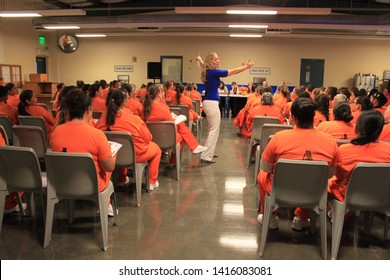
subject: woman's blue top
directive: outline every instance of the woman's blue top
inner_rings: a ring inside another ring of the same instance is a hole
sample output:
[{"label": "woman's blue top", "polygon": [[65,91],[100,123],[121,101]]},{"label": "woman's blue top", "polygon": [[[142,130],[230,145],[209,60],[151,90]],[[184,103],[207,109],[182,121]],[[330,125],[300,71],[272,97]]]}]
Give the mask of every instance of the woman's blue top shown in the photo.
[{"label": "woman's blue top", "polygon": [[220,77],[227,77],[228,73],[228,70],[214,69],[212,69],[207,71],[206,75],[205,88],[205,95],[203,99],[204,100],[212,100],[219,101],[220,99],[218,91],[219,86],[221,81],[220,82]]}]

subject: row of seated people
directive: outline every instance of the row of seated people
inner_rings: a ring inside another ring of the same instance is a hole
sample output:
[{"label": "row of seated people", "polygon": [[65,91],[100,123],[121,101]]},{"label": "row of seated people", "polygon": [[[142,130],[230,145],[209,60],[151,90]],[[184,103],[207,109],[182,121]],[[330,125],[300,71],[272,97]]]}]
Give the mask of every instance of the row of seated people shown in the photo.
[{"label": "row of seated people", "polygon": [[[134,141],[137,162],[148,161],[149,171],[150,191],[159,186],[158,179],[158,172],[161,155],[161,151],[156,144],[152,142],[151,135],[144,121],[175,121],[163,99],[164,91],[153,85],[149,87],[142,111],[142,116],[138,116],[128,109],[129,91],[125,88],[116,89],[110,92],[106,101],[107,105],[97,125],[92,118],[93,98],[89,95],[73,86],[64,87],[58,100],[60,104],[57,113],[54,128],[49,139],[53,151],[86,152],[93,155],[99,178],[99,189],[105,186],[112,170],[109,168],[111,160],[108,160],[108,150],[109,146],[105,135],[96,131],[106,130],[117,131],[126,131],[131,133]],[[183,146],[186,142],[193,154],[197,154],[207,150],[207,147],[201,146],[184,122],[177,124],[177,141]],[[123,185],[127,182],[126,171],[121,169],[119,183]],[[34,107],[29,98],[27,103]]]},{"label": "row of seated people", "polygon": [[356,94],[351,94],[349,100],[346,95],[341,93],[335,95],[331,102],[326,92],[322,93],[316,89],[310,93],[299,87],[294,88],[290,96],[287,86],[280,89],[280,93],[273,97],[268,88],[258,88],[256,92],[249,98],[246,105],[237,116],[234,121],[234,125],[241,127],[238,134],[244,136],[248,139],[251,138],[251,134],[254,116],[271,116],[279,118],[280,123],[293,123],[291,112],[291,103],[299,97],[305,97],[314,99],[316,105],[316,109],[314,119],[314,126],[320,130],[328,133],[337,139],[351,139],[355,137],[355,125],[359,115],[363,110],[374,109],[384,114],[388,100],[382,92],[375,92],[369,97]]},{"label": "row of seated people", "polygon": [[[272,187],[272,183],[274,166],[279,159],[316,160],[328,162],[330,168],[328,193],[330,197],[343,201],[345,196],[347,185],[353,169],[357,163],[361,162],[376,163],[390,163],[390,143],[378,141],[384,127],[390,124],[385,124],[385,120],[390,121],[390,105],[385,112],[385,117],[377,110],[367,110],[361,113],[357,121],[356,128],[356,134],[348,144],[344,144],[339,147],[332,136],[319,130],[314,128],[314,118],[316,107],[314,101],[310,98],[301,97],[294,101],[291,108],[292,117],[295,124],[294,129],[282,131],[275,134],[266,147],[262,155],[261,164],[261,169],[258,175],[258,183],[261,202],[260,213],[257,219],[259,223],[262,223],[264,210],[264,197],[266,193],[270,194]],[[293,230],[300,230],[310,226],[309,214],[306,209],[296,208],[292,226]],[[276,210],[270,220],[270,229],[277,229],[279,225],[278,214]]]}]

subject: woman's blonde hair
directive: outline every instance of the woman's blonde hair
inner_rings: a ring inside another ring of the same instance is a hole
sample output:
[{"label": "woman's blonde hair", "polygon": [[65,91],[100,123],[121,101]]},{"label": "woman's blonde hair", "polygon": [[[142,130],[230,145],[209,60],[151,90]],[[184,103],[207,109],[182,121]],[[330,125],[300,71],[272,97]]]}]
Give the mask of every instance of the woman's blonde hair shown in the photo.
[{"label": "woman's blonde hair", "polygon": [[214,69],[211,62],[214,57],[218,55],[214,52],[212,52],[205,58],[202,71],[201,74],[201,79],[204,84],[206,81],[206,74],[208,70]]}]

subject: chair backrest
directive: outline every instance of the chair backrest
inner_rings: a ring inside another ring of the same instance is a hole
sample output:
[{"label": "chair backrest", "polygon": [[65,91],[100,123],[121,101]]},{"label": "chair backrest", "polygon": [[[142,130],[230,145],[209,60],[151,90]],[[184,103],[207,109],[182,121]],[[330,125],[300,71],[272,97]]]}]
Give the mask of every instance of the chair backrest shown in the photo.
[{"label": "chair backrest", "polygon": [[13,138],[12,127],[13,125],[11,121],[8,116],[2,115],[0,115],[0,125],[3,126],[4,129],[6,134],[7,134],[9,145],[12,145],[13,143]]},{"label": "chair backrest", "polygon": [[0,146],[0,158],[1,164],[5,170],[6,174],[6,179],[8,190],[13,191],[42,191],[42,182],[41,171],[38,159],[36,154],[32,148],[26,147],[4,146]]},{"label": "chair backrest", "polygon": [[192,101],[194,111],[199,115],[200,115],[200,100],[194,99]]},{"label": "chair backrest", "polygon": [[268,124],[280,124],[280,122],[279,118],[275,117],[265,116],[256,116],[253,121],[252,136],[251,135],[252,139],[254,139],[260,141],[261,137],[262,129],[263,125],[267,123]]},{"label": "chair backrest", "polygon": [[390,163],[358,163],[353,170],[349,181],[345,197],[346,208],[353,210],[367,210],[390,211]]},{"label": "chair backrest", "polygon": [[180,108],[181,110],[181,114],[185,116],[186,116],[187,120],[184,122],[188,125],[186,126],[189,126],[189,108],[185,105],[170,105],[170,108]]},{"label": "chair backrest", "polygon": [[41,128],[44,133],[46,141],[47,145],[48,144],[47,133],[44,119],[40,116],[19,116],[19,121],[20,125],[37,126]]},{"label": "chair backrest", "polygon": [[271,203],[276,203],[281,206],[286,205],[293,207],[300,207],[314,209],[319,205],[326,207],[327,199],[328,177],[329,167],[327,162],[323,161],[295,160],[279,159],[275,167],[271,196]]},{"label": "chair backrest", "polygon": [[38,158],[43,160],[48,147],[46,140],[46,136],[40,127],[35,126],[21,125],[16,125],[11,129],[13,130],[14,146],[24,147],[28,147],[33,148]]},{"label": "chair backrest", "polygon": [[6,145],[8,146],[9,144],[8,137],[6,132],[3,126],[1,124],[0,126],[0,132],[4,140]]},{"label": "chair backrest", "polygon": [[135,154],[135,150],[133,140],[131,134],[128,132],[104,131],[105,135],[106,135],[108,140],[111,141],[119,143],[122,145],[117,154],[116,161],[115,163],[116,167],[129,167],[135,164],[136,162]]},{"label": "chair backrest", "polygon": [[101,111],[92,111],[92,118],[96,120],[99,120],[103,112]]},{"label": "chair backrest", "polygon": [[172,112],[176,115],[178,116],[181,115],[181,109],[179,107],[175,107],[169,106],[170,112]]},{"label": "chair backrest", "polygon": [[350,143],[350,140],[344,139],[336,139],[336,144],[337,142],[338,147],[344,144]]},{"label": "chair backrest", "polygon": [[148,121],[146,124],[153,137],[153,142],[155,142],[162,150],[173,149],[175,148],[176,144],[176,125],[171,121],[167,121],[155,122]]},{"label": "chair backrest", "polygon": [[260,154],[263,152],[270,139],[270,136],[280,131],[294,128],[290,125],[280,124],[271,124],[265,123],[267,124],[264,124],[261,131],[260,146]]},{"label": "chair backrest", "polygon": [[48,196],[52,196],[54,195],[60,199],[66,198],[75,199],[88,199],[98,201],[98,181],[97,174],[92,155],[85,153],[77,153],[55,152],[48,151],[45,156],[48,184]]}]

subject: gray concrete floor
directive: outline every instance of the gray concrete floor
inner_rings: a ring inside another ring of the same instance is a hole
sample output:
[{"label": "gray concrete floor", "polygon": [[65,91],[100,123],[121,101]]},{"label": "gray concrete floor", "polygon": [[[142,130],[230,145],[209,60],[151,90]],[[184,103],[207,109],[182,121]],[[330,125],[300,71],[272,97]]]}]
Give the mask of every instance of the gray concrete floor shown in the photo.
[{"label": "gray concrete floor", "polygon": [[[256,222],[257,212],[256,206],[257,190],[253,185],[253,162],[248,170],[245,166],[246,144],[245,139],[236,137],[237,128],[233,126],[231,119],[223,119],[219,141],[216,152],[218,156],[216,164],[208,165],[200,163],[199,155],[193,156],[186,147],[183,151],[181,182],[175,180],[175,170],[162,163],[159,177],[160,187],[152,193],[143,192],[141,206],[136,208],[133,184],[126,188],[117,189],[116,194],[119,204],[119,226],[114,226],[111,218],[109,222],[109,246],[106,252],[101,251],[101,235],[99,219],[95,207],[88,202],[80,202],[76,203],[75,222],[71,225],[67,224],[64,204],[60,203],[56,208],[51,245],[47,249],[42,249],[43,231],[43,218],[41,204],[37,203],[37,215],[33,217],[22,217],[15,213],[4,216],[3,225],[0,242],[0,259],[42,259],[71,260],[75,259],[98,260],[111,259],[172,260],[253,260],[260,259],[258,252],[260,240],[261,225]],[[320,236],[290,230],[293,214],[287,209],[280,212],[280,229],[269,233],[263,259],[278,260],[284,259],[313,260],[321,259]],[[386,260],[390,259],[389,241],[383,238],[383,217],[376,215],[370,236],[361,232],[358,247],[353,247],[353,224],[351,220],[346,221],[338,255],[339,259],[351,259],[368,260],[377,259]],[[331,233],[331,224],[328,222],[328,255],[330,255]],[[204,125],[200,143],[205,143],[206,121],[202,120]]]}]

